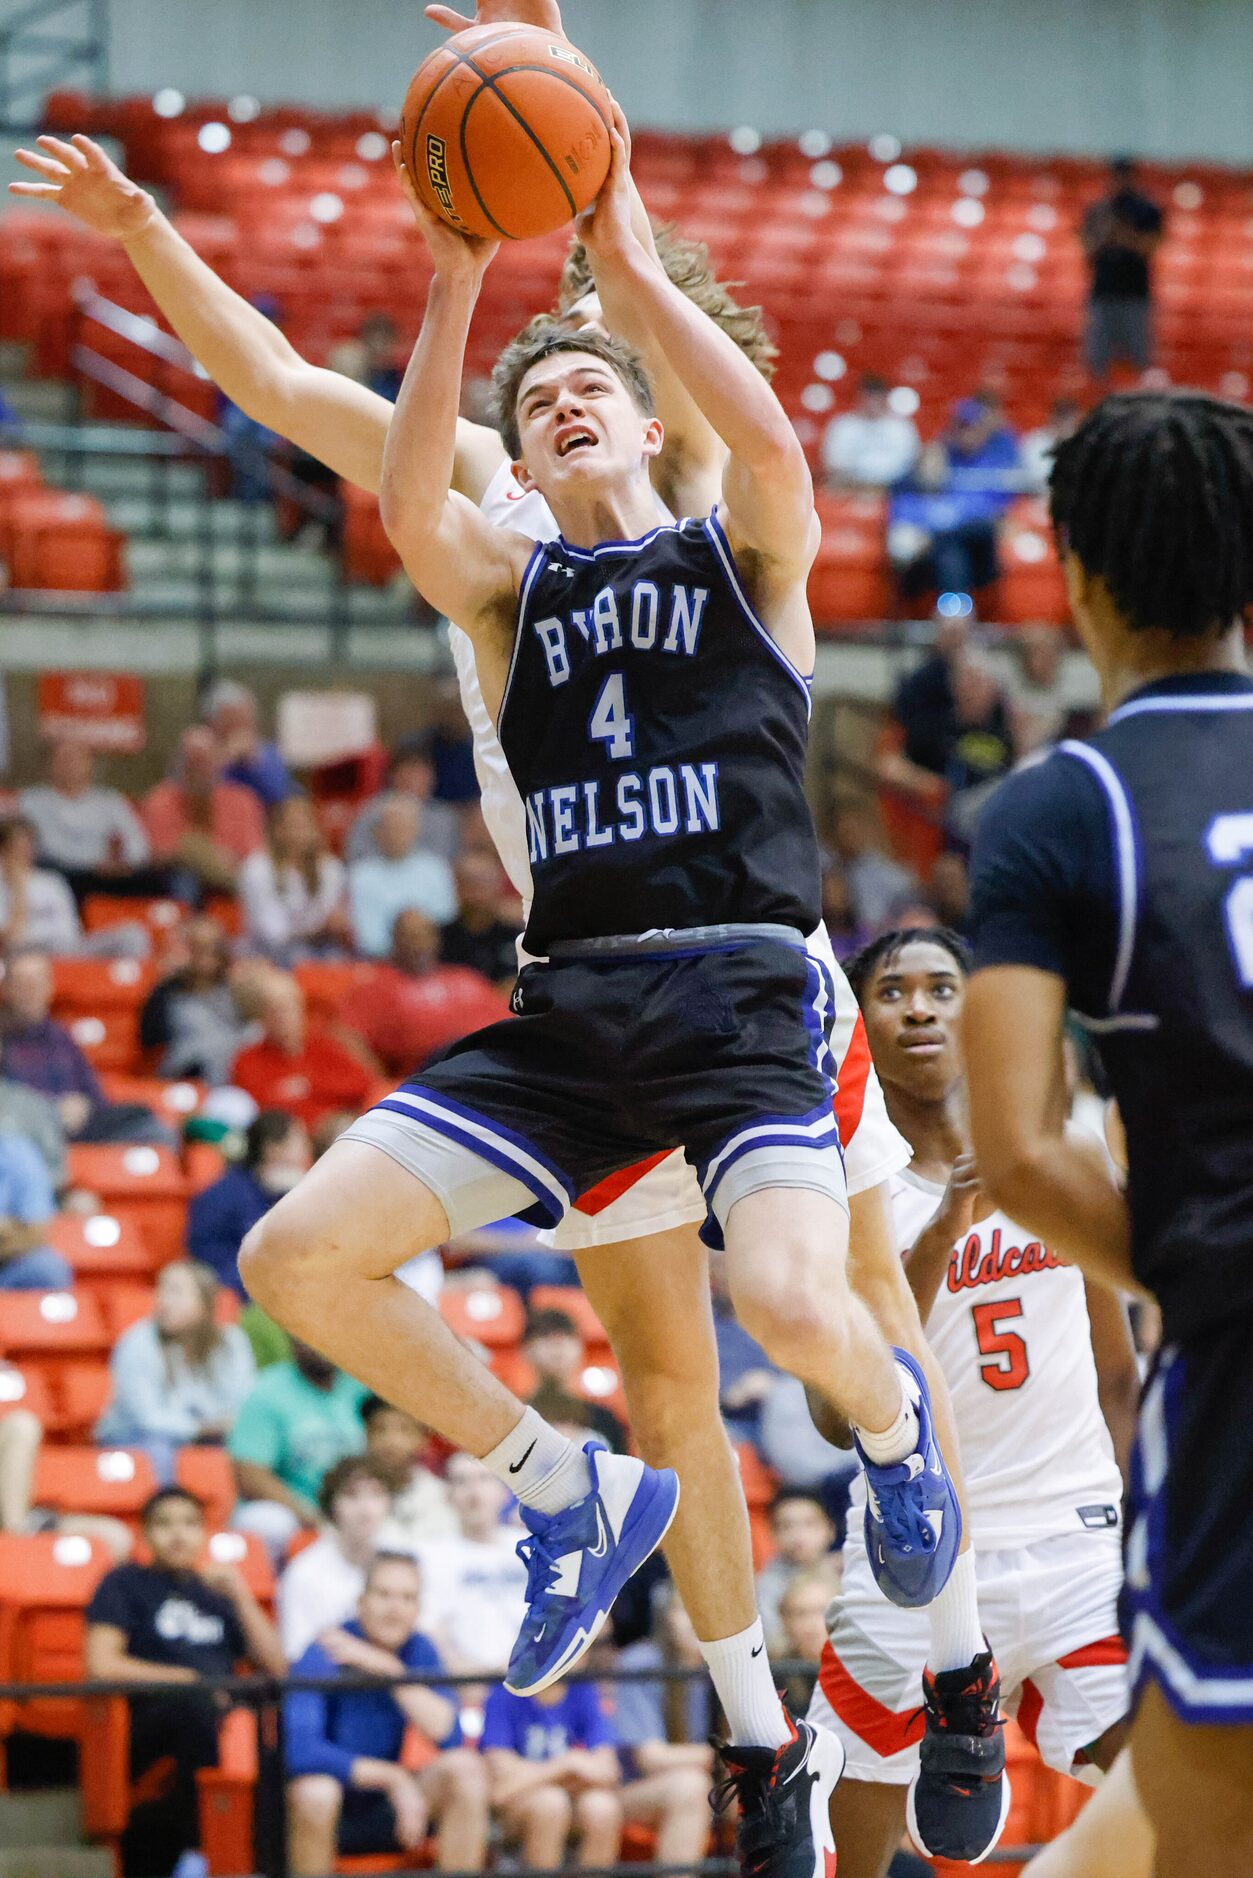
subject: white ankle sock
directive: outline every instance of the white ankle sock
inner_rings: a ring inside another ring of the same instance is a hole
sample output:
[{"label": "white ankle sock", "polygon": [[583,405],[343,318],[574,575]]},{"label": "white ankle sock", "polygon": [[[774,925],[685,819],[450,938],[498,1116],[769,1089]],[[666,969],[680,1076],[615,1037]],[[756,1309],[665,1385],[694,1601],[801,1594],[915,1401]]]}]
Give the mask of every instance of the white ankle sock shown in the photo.
[{"label": "white ankle sock", "polygon": [[987,1648],[978,1613],[975,1553],[973,1547],[958,1556],[946,1585],[927,1608],[930,1632],[928,1666],[933,1674],[965,1667]]},{"label": "white ankle sock", "polygon": [[921,1426],[916,1408],[916,1386],[908,1373],[898,1364],[896,1368],[901,1387],[901,1406],[893,1422],[885,1429],[875,1432],[858,1425],[855,1432],[868,1460],[877,1465],[893,1465],[901,1462],[916,1449]]},{"label": "white ankle sock", "polygon": [[699,1644],[721,1705],[726,1715],[731,1739],[736,1746],[752,1746],[778,1749],[790,1739],[790,1731],[771,1673],[761,1621],[758,1617],[750,1627],[729,1638]]},{"label": "white ankle sock", "polygon": [[496,1448],[482,1458],[483,1464],[508,1486],[521,1503],[543,1514],[555,1514],[578,1502],[592,1490],[590,1466],[583,1451],[549,1425],[529,1406],[514,1428]]}]

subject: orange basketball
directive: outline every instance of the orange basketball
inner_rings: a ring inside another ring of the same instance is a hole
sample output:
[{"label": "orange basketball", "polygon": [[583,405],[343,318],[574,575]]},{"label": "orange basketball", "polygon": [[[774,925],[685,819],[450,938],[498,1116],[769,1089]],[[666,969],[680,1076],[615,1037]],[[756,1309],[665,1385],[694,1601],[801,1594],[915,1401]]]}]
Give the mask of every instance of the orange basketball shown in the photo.
[{"label": "orange basketball", "polygon": [[543,235],[563,225],[595,199],[609,170],[611,107],[606,89],[593,65],[568,41],[526,25],[473,27],[447,40],[425,60],[410,83],[404,104],[400,132],[403,158],[422,200],[449,224],[474,236],[522,239]]}]

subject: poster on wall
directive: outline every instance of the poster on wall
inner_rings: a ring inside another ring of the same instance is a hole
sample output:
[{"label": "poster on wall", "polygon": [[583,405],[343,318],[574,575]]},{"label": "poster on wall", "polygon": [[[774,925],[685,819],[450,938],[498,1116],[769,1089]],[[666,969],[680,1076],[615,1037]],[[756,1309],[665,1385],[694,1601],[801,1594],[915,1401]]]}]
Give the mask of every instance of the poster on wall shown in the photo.
[{"label": "poster on wall", "polygon": [[37,712],[39,734],[43,739],[68,738],[103,752],[133,754],[143,750],[146,740],[144,680],[137,675],[96,671],[41,673],[38,683]]}]

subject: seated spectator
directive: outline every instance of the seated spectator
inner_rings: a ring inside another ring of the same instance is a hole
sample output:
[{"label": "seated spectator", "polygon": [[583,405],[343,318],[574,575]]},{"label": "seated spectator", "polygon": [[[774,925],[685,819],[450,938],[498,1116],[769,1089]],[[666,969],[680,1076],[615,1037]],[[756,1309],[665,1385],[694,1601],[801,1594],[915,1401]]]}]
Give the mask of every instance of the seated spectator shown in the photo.
[{"label": "seated spectator", "polygon": [[63,874],[78,898],[88,893],[161,893],[167,889],[162,873],[149,867],[149,842],[133,805],[120,791],[94,785],[95,756],[89,747],[76,739],[64,738],[53,741],[48,758],[48,782],[23,789],[18,799],[21,812],[34,831],[39,862]]},{"label": "seated spectator", "polygon": [[441,856],[418,845],[420,810],[414,799],[397,795],[385,799],[375,825],[375,852],[351,863],[347,874],[356,948],[368,957],[382,958],[388,954],[396,915],[409,908],[423,913],[438,925],[449,921],[456,915],[456,891],[450,864]]},{"label": "seated spectator", "polygon": [[796,1377],[779,1373],[761,1404],[756,1444],[763,1459],[777,1473],[783,1486],[799,1488],[822,1498],[831,1510],[842,1510],[847,1502],[847,1487],[858,1465],[853,1452],[829,1444],[814,1425],[804,1386]]},{"label": "seated spectator", "polygon": [[993,583],[999,576],[997,540],[1000,520],[1022,487],[1023,478],[1016,437],[1007,426],[998,400],[990,392],[958,401],[951,424],[942,441],[924,455],[910,484],[893,492],[887,543],[907,599],[929,590],[970,596]]},{"label": "seated spectator", "polygon": [[838,861],[829,858],[824,864],[822,878],[822,916],[836,959],[842,961],[863,947],[870,938],[869,930],[859,923],[847,871]]},{"label": "seated spectator", "polygon": [[[613,1686],[613,1725],[628,1773],[640,1776],[653,1775],[675,1765],[712,1773],[711,1733],[716,1732],[717,1712],[712,1687],[706,1675],[675,1681],[659,1679],[622,1680]],[[618,1668],[632,1671],[681,1668],[701,1671],[705,1664],[692,1622],[672,1581],[655,1586],[651,1601],[651,1632],[616,1652]],[[703,1828],[708,1831],[707,1808],[702,1817]],[[674,1744],[669,1752],[657,1751]]]},{"label": "seated spectator", "polygon": [[73,1283],[73,1271],[67,1260],[47,1244],[47,1232],[56,1211],[56,1201],[45,1164],[33,1142],[18,1134],[0,1134],[0,1290],[53,1290],[69,1288]]},{"label": "seated spectator", "polygon": [[165,1078],[196,1078],[216,1086],[227,1082],[232,1062],[244,1042],[247,1026],[232,984],[230,947],[226,934],[215,919],[202,915],[187,919],[175,933],[163,961],[163,974],[146,998],[140,1014],[140,1041],[144,1051],[159,1052],[158,1073]]},{"label": "seated spectator", "polygon": [[[197,1686],[203,1678],[228,1676],[245,1663],[271,1676],[282,1676],[287,1668],[276,1631],[232,1566],[200,1563],[206,1540],[203,1505],[182,1488],[164,1488],[149,1501],[143,1512],[143,1532],[152,1563],[120,1565],[102,1578],[86,1611],[86,1674],[96,1680],[170,1684],[168,1691],[130,1697],[130,1776],[137,1798],[122,1840],[122,1869],[127,1878],[150,1878],[171,1873],[182,1854],[200,1844],[196,1772],[217,1763],[221,1699]],[[172,1780],[141,1779],[161,1761],[173,1763]]]},{"label": "seated spectator", "polygon": [[525,1607],[526,1568],[516,1552],[519,1530],[501,1523],[508,1497],[506,1488],[475,1457],[459,1452],[448,1460],[445,1478],[458,1529],[454,1535],[426,1540],[416,1549],[423,1575],[427,1627],[450,1670],[460,1673],[500,1674],[506,1666]]},{"label": "seated spectator", "polygon": [[[507,1837],[517,1844],[523,1869],[555,1872],[570,1863],[587,1868],[612,1866],[618,1859],[624,1820],[618,1790],[620,1777],[614,1732],[594,1683],[556,1683],[538,1694],[520,1698],[498,1684],[488,1696],[480,1748],[486,1758],[491,1802]],[[567,1859],[567,1846],[573,1838],[576,1850]]]},{"label": "seated spectator", "polygon": [[367,1570],[379,1546],[379,1535],[392,1503],[382,1468],[366,1454],[346,1456],[328,1470],[319,1488],[317,1503],[326,1525],[318,1538],[295,1555],[278,1580],[276,1606],[281,1639],[288,1658],[294,1662],[322,1634],[344,1624],[354,1615],[365,1586]]},{"label": "seated spectator", "polygon": [[836,804],[830,831],[830,845],[845,874],[857,923],[872,932],[882,929],[894,907],[904,896],[917,894],[919,884],[911,872],[889,856],[875,811],[861,801]]},{"label": "seated spectator", "polygon": [[398,335],[395,323],[386,311],[366,314],[355,338],[340,341],[331,354],[331,368],[365,386],[392,404],[397,399],[403,371],[398,364]]},{"label": "seated spectator", "polygon": [[440,958],[445,965],[468,967],[493,983],[506,996],[518,975],[517,925],[501,916],[503,877],[500,866],[479,855],[465,855],[454,864],[454,876],[458,898],[457,916],[440,929]]},{"label": "seated spectator", "polygon": [[[778,1610],[782,1655],[814,1666],[818,1664],[827,1640],[826,1610],[842,1585],[842,1563],[839,1553],[833,1553],[818,1565],[802,1570],[789,1580],[779,1601]],[[783,1692],[793,1713],[802,1715],[808,1712],[816,1680],[815,1670],[788,1676]]]},{"label": "seated spectator", "polygon": [[260,733],[257,698],[248,687],[230,680],[222,680],[213,686],[204,702],[204,715],[220,751],[222,781],[250,789],[266,809],[271,807],[292,793],[295,786],[275,744],[264,741]]},{"label": "seated spectator", "polygon": [[537,1389],[549,1384],[567,1395],[579,1398],[583,1423],[614,1452],[626,1452],[626,1434],[619,1417],[601,1404],[583,1400],[581,1380],[586,1361],[586,1350],[573,1318],[559,1308],[533,1311],[527,1320],[521,1350],[536,1372]]},{"label": "seated spectator", "polygon": [[112,1400],[95,1428],[95,1440],[108,1445],[140,1448],[150,1456],[160,1485],[173,1481],[178,1448],[186,1443],[221,1445],[257,1378],[249,1341],[237,1324],[218,1325],[215,1318],[219,1282],[209,1266],[183,1259],[165,1265],[157,1277],[152,1318],[138,1320],[121,1334],[111,1353]]},{"label": "seated spectator", "polygon": [[308,1135],[302,1123],[282,1109],[261,1110],[246,1130],[244,1158],[191,1198],[188,1215],[186,1244],[192,1257],[213,1271],[219,1282],[231,1288],[242,1298],[247,1296],[238,1272],[238,1253],[244,1237],[281,1195],[291,1190],[313,1162]]},{"label": "seated spectator", "polygon": [[19,1082],[0,1075],[0,1134],[14,1134],[26,1137],[39,1151],[55,1193],[60,1194],[67,1184],[68,1170],[66,1134],[55,1105],[49,1098]]},{"label": "seated spectator", "polygon": [[784,1643],[778,1605],[792,1579],[828,1559],[836,1540],[836,1531],[825,1507],[816,1494],[802,1488],[786,1487],[777,1491],[769,1510],[769,1523],[775,1554],[757,1575],[758,1602],[768,1648],[772,1654],[779,1654]]},{"label": "seated spectator", "polygon": [[108,1102],[94,1070],[68,1030],[49,1016],[54,988],[51,964],[45,953],[29,948],[9,958],[0,987],[0,1072],[7,1078],[32,1088],[53,1102],[67,1137],[74,1142],[147,1141],[173,1145],[173,1133],[141,1104]]},{"label": "seated spectator", "polygon": [[468,1033],[509,1015],[508,1000],[476,972],[463,966],[439,964],[439,930],[433,921],[420,911],[409,910],[398,913],[393,924],[390,956],[348,989],[336,1011],[336,1028],[364,1046],[381,1073],[399,1077],[413,1073],[438,1052]]},{"label": "seated spectator", "polygon": [[993,787],[1013,764],[1015,752],[1013,724],[1007,699],[994,673],[981,659],[966,656],[959,664],[953,676],[954,710],[951,745],[945,774],[949,789],[946,818],[949,831],[965,844],[973,838],[974,824]]},{"label": "seated spectator", "polygon": [[1067,713],[1065,680],[1062,670],[1063,635],[1057,628],[1043,625],[1023,629],[1015,636],[1014,645],[1018,667],[1010,682],[1009,693],[1016,750],[1021,757],[1057,740],[1063,733]]},{"label": "seated spectator", "polygon": [[383,791],[365,804],[349,829],[344,852],[349,863],[379,854],[376,838],[379,818],[388,802],[398,795],[418,805],[419,818],[415,841],[423,849],[451,863],[458,853],[460,842],[460,822],[456,809],[447,801],[433,799],[436,778],[430,733],[419,731],[399,741],[391,753],[385,774]]},{"label": "seated spectator", "polygon": [[303,992],[294,977],[276,971],[267,977],[261,989],[262,1035],[258,1041],[245,1047],[235,1059],[230,1079],[262,1108],[284,1108],[311,1129],[330,1111],[346,1107],[359,1112],[368,1105],[374,1081],[364,1063],[336,1038],[307,1022]]},{"label": "seated spectator", "polygon": [[143,800],[140,811],[155,861],[180,869],[188,898],[202,891],[235,892],[241,863],[264,844],[264,823],[260,800],[247,786],[223,779],[221,755],[214,734],[207,726],[192,726],[183,732],[171,777],[155,786]]},{"label": "seated spectator", "polygon": [[1026,434],[1021,441],[1020,450],[1025,488],[1043,495],[1048,490],[1054,453],[1058,445],[1072,435],[1082,418],[1082,408],[1074,398],[1060,397],[1052,402],[1048,423]]},{"label": "seated spectator", "polygon": [[916,426],[910,417],[894,413],[889,406],[889,384],[878,374],[864,373],[861,377],[856,408],[832,420],[822,438],[822,462],[828,487],[837,490],[855,488],[875,490],[885,489],[907,477],[917,460],[922,446]]},{"label": "seated spectator", "polygon": [[424,1460],[429,1446],[429,1431],[411,1415],[375,1395],[368,1398],[361,1408],[366,1437],[366,1454],[377,1464],[392,1496],[390,1511],[379,1536],[379,1549],[416,1552],[422,1541],[454,1535],[459,1529],[445,1482]]},{"label": "seated spectator", "polygon": [[362,1385],[341,1372],[316,1351],[293,1339],[291,1358],[262,1369],[226,1440],[240,1497],[232,1522],[237,1530],[257,1532],[278,1558],[299,1529],[315,1529],[318,1523],[317,1495],[327,1471],[342,1457],[359,1452],[365,1440],[358,1410],[366,1393]]},{"label": "seated spectator", "polygon": [[[434,1823],[438,1867],[466,1872],[485,1868],[488,1815],[486,1770],[477,1754],[463,1747],[456,1705],[451,1694],[421,1683],[388,1688],[350,1687],[326,1693],[299,1690],[286,1697],[285,1712],[290,1868],[294,1878],[323,1878],[336,1868],[337,1856],[403,1851],[416,1853]],[[326,1679],[345,1674],[391,1677],[443,1668],[437,1649],[418,1628],[422,1587],[417,1566],[409,1556],[377,1554],[370,1568],[355,1619],[323,1641],[312,1644],[293,1667],[295,1677]],[[400,1764],[406,1729],[412,1729],[429,1747],[443,1750],[414,1773]]]},{"label": "seated spectator", "polygon": [[238,874],[245,940],[281,965],[303,958],[341,952],[351,945],[352,931],[345,900],[346,874],[343,864],[329,850],[310,800],[300,794],[289,794],[268,811],[266,845],[246,859]]},{"label": "seated spectator", "polygon": [[[463,706],[458,681],[450,676],[435,686],[429,738],[429,752],[434,771],[433,799],[441,806],[452,805],[459,808],[477,805],[480,792],[475,768],[473,739]],[[485,384],[489,408],[491,403],[490,384]],[[488,417],[485,421],[492,425],[495,417]]]},{"label": "seated spectator", "polygon": [[931,655],[899,682],[892,706],[892,714],[901,736],[901,749],[891,752],[880,764],[881,780],[886,784],[939,800],[945,793],[944,779],[949,760],[956,714],[954,679],[967,655],[970,636],[969,622],[959,616],[938,621]]},{"label": "seated spectator", "polygon": [[539,1285],[573,1286],[579,1283],[578,1269],[573,1257],[544,1246],[541,1228],[513,1218],[491,1222],[482,1228],[459,1233],[448,1243],[447,1252],[462,1263],[461,1272],[481,1265],[496,1281],[517,1291],[525,1304],[532,1290]]},{"label": "seated spectator", "polygon": [[756,1445],[761,1404],[766,1398],[780,1373],[735,1315],[726,1282],[723,1255],[714,1253],[710,1261],[711,1295],[720,1384],[720,1408],[731,1441]]},{"label": "seated spectator", "polygon": [[[46,1434],[42,1423],[32,1411],[19,1405],[7,1407],[0,1417],[0,1532],[19,1533],[50,1532],[81,1535],[101,1542],[119,1564],[134,1550],[130,1527],[111,1516],[62,1513],[33,1504],[37,1461]],[[0,1391],[21,1384],[21,1372],[14,1366],[0,1359]]]},{"label": "seated spectator", "polygon": [[35,829],[25,817],[9,817],[0,823],[0,942],[9,949],[24,945],[35,946],[55,956],[74,956],[82,951],[83,933],[73,893],[61,874],[35,865]]}]

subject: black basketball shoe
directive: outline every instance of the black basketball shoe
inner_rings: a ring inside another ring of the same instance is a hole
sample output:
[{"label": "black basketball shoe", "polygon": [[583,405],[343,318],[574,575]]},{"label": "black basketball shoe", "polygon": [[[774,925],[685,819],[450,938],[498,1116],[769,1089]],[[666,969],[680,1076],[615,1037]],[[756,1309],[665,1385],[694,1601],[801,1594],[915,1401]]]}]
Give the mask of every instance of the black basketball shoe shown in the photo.
[{"label": "black basketball shoe", "polygon": [[743,1878],[835,1878],[836,1854],[829,1814],[829,1800],[842,1774],[846,1756],[842,1745],[833,1733],[788,1716],[791,1739],[778,1750],[716,1743],[728,1776],[713,1792],[714,1811],[721,1812],[734,1797],[741,1813],[735,1846]]},{"label": "black basketball shoe", "polygon": [[911,1839],[924,1855],[979,1863],[994,1849],[1003,1831],[1011,1803],[1010,1781],[1005,1773],[1005,1750],[999,1709],[1000,1681],[993,1654],[986,1649],[967,1667],[934,1675],[924,1670],[925,1733],[920,1746],[920,1764],[908,1791],[907,1816]]}]

